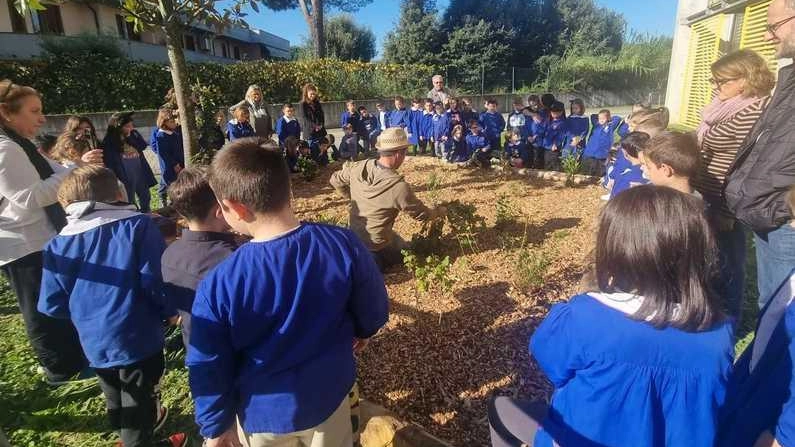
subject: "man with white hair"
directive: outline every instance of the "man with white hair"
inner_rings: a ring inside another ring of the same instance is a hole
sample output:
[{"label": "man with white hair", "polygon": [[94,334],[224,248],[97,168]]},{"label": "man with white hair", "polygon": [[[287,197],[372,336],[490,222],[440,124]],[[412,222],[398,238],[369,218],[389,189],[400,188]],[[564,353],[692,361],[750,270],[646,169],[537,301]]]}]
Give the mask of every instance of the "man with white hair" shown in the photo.
[{"label": "man with white hair", "polygon": [[432,77],[433,88],[427,93],[427,98],[431,99],[433,103],[440,102],[446,106],[448,100],[451,95],[449,91],[444,87],[444,78],[438,74]]}]

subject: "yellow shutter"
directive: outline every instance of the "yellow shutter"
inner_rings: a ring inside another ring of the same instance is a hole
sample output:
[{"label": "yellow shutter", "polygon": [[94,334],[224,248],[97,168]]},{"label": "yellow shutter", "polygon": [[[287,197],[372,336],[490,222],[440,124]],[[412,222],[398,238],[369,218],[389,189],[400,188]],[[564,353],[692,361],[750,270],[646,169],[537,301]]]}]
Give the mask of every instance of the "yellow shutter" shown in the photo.
[{"label": "yellow shutter", "polygon": [[764,0],[748,5],[745,9],[741,37],[740,48],[753,50],[760,54],[763,58],[769,62],[771,70],[775,73],[777,72],[777,61],[775,57],[775,50],[772,45],[764,41],[764,35],[766,31],[767,19],[767,9],[772,0]]},{"label": "yellow shutter", "polygon": [[710,65],[722,56],[720,48],[721,38],[725,17],[723,13],[695,23],[691,27],[691,36],[685,74],[681,120],[681,124],[691,128],[696,128],[700,123],[702,110],[712,99],[713,90],[710,84],[711,74]]}]

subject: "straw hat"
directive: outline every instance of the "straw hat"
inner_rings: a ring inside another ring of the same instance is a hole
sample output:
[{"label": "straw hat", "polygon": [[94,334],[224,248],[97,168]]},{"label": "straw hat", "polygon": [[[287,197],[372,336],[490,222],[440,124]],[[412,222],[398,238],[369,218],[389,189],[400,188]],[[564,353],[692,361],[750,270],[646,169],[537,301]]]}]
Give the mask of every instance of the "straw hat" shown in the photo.
[{"label": "straw hat", "polygon": [[396,127],[386,129],[379,135],[375,146],[379,152],[391,152],[408,148],[410,145],[406,132],[403,128]]}]

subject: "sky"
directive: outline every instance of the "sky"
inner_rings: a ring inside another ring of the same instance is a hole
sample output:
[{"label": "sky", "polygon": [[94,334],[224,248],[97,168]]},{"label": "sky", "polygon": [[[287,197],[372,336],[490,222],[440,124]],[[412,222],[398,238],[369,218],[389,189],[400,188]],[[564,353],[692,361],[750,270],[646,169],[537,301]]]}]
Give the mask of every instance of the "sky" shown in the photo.
[{"label": "sky", "polygon": [[[595,0],[599,4],[623,13],[630,29],[643,33],[649,33],[657,35],[672,35],[674,30],[677,0]],[[252,13],[247,18],[248,23],[252,26],[272,33],[289,40],[292,46],[299,45],[308,35],[308,28],[299,9],[276,12],[262,8],[259,14]],[[358,24],[369,26],[377,38],[377,50],[380,56],[385,35],[394,28],[399,18],[400,8],[400,0],[374,0],[373,2],[352,15]],[[442,11],[449,5],[449,0],[437,0],[438,9]]]}]

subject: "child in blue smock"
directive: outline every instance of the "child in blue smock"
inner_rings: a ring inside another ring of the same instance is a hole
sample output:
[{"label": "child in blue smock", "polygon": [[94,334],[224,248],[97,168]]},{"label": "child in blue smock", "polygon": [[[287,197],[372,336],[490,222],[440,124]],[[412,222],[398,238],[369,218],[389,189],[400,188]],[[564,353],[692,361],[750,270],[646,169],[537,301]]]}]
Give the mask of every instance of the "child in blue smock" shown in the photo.
[{"label": "child in blue smock", "polygon": [[610,199],[612,199],[620,193],[632,187],[649,183],[649,180],[645,178],[642,168],[642,162],[640,158],[640,154],[648,145],[650,140],[650,136],[643,132],[631,132],[622,139],[620,146],[620,150],[630,166],[616,176],[616,180],[611,192]]},{"label": "child in blue smock", "polygon": [[589,292],[574,296],[567,302],[556,304],[532,335],[529,348],[539,366],[555,387],[550,404],[525,402],[503,396],[491,400],[488,413],[493,447],[514,446],[523,443],[537,447],[566,446],[637,446],[654,447],[675,446],[714,447],[718,409],[724,400],[732,362],[734,343],[732,321],[723,315],[721,299],[710,288],[718,252],[700,200],[670,188],[646,185],[627,190],[609,202],[601,214],[595,252],[595,278]]},{"label": "child in blue smock", "polygon": [[462,164],[469,163],[472,157],[464,132],[463,126],[457,125],[452,129],[450,138],[445,141],[445,156],[447,161],[451,163]]},{"label": "child in blue smock", "polygon": [[546,131],[542,142],[542,146],[544,150],[544,169],[552,171],[555,170],[560,170],[560,163],[561,153],[566,143],[567,135],[565,109],[564,103],[556,101],[550,105],[549,112],[550,116],[546,126]]},{"label": "child in blue smock", "polygon": [[481,168],[485,169],[490,168],[490,162],[493,149],[485,135],[482,134],[482,131],[477,121],[472,120],[470,123],[470,133],[465,137],[469,154],[474,154],[474,160]]},{"label": "child in blue smock", "polygon": [[528,109],[530,118],[526,123],[526,132],[529,148],[532,154],[533,166],[536,169],[544,169],[544,161],[545,151],[543,147],[543,141],[547,128],[547,121],[543,116],[539,110]]},{"label": "child in blue smock", "polygon": [[585,141],[590,129],[590,120],[585,114],[585,106],[583,100],[578,98],[571,101],[570,108],[570,114],[566,120],[566,127],[567,131],[566,140],[566,145],[561,154],[562,158],[574,156],[579,158]]},{"label": "child in blue smock", "polygon": [[530,153],[527,144],[523,139],[520,131],[516,130],[510,131],[504,147],[505,156],[512,166],[516,168],[525,168],[530,167]]},{"label": "child in blue smock", "polygon": [[584,170],[587,175],[600,177],[604,175],[606,162],[613,144],[615,134],[617,129],[622,122],[622,118],[618,116],[612,116],[609,110],[602,110],[598,113],[591,116],[592,128],[587,142],[584,149],[582,160]]},{"label": "child in blue smock", "polygon": [[500,146],[500,141],[502,133],[505,129],[506,123],[502,115],[498,109],[498,103],[496,99],[490,98],[485,101],[486,106],[486,110],[480,114],[478,122],[483,130],[483,133],[492,149],[493,150],[499,150]]},{"label": "child in blue smock", "polygon": [[255,132],[249,121],[250,117],[250,114],[248,106],[238,106],[233,113],[234,118],[227,123],[227,137],[229,141],[233,141],[237,139],[251,137],[255,136]]}]

